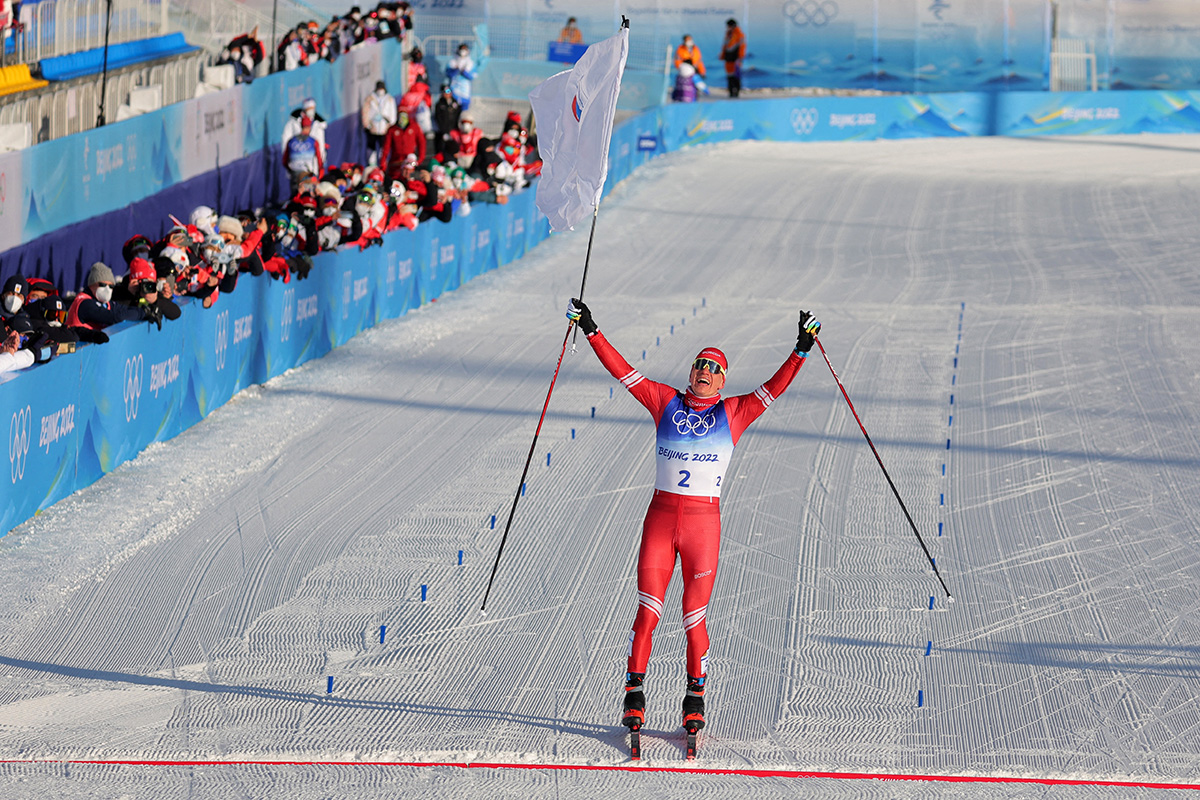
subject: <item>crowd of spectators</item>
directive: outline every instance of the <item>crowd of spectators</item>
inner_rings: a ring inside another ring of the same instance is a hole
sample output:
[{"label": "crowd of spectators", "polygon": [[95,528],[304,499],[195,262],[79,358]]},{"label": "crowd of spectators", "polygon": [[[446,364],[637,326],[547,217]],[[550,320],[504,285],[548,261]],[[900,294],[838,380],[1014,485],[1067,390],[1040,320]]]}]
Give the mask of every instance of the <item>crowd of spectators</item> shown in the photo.
[{"label": "crowd of spectators", "polygon": [[[470,116],[448,100],[439,111],[444,136],[422,130],[404,100],[380,138],[378,163],[325,165],[325,126],[310,99],[290,115],[283,153],[291,178],[287,200],[269,207],[222,216],[203,204],[192,210],[186,223],[171,216],[174,225],[157,241],[144,234],[133,234],[122,247],[125,275],[100,261],[93,264],[80,291],[68,296],[48,280],[14,275],[5,282],[0,300],[0,372],[22,369],[74,350],[78,345],[107,343],[106,328],[124,321],[142,321],[158,326],[180,317],[179,298],[190,297],[210,309],[242,279],[265,275],[286,283],[307,278],[318,252],[383,245],[383,236],[400,227],[412,229],[431,219],[449,222],[455,214],[468,214],[474,202],[506,203],[511,192],[526,186],[541,166],[518,112],[509,112],[500,137],[483,137]],[[382,129],[364,104],[363,117],[366,134]],[[387,119],[386,87],[381,81],[374,96]]]},{"label": "crowd of spectators", "polygon": [[[359,44],[396,38],[401,40],[413,26],[413,10],[408,2],[381,2],[371,11],[363,13],[359,6],[353,6],[345,16],[333,16],[324,26],[316,20],[309,20],[288,31],[278,43],[272,64],[272,71],[291,70],[323,60],[333,61]],[[252,32],[238,36],[225,47],[216,63],[233,65],[235,83],[251,83],[266,53],[256,27]]]}]

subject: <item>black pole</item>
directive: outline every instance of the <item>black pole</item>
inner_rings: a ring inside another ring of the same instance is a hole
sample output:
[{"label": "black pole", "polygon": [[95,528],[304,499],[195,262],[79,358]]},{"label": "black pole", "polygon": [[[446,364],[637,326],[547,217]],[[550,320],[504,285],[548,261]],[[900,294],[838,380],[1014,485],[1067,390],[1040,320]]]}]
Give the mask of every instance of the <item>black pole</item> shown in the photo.
[{"label": "black pole", "polygon": [[930,553],[898,491],[888,473],[877,450],[856,411],[841,380],[832,366],[825,350],[818,337],[813,337],[817,344],[854,417],[860,428],[885,477],[890,488],[900,505],[908,522],[946,595],[953,602],[953,597],[937,569],[935,561]]},{"label": "black pole", "polygon": [[111,23],[111,17],[113,0],[106,0],[106,11],[105,34],[102,67],[102,79],[101,96],[99,102],[99,110],[96,127],[102,127],[106,125],[105,106],[108,63],[108,53]]},{"label": "black pole", "polygon": [[273,0],[272,25],[271,73],[278,71],[277,44],[277,14],[278,0]]},{"label": "black pole", "polygon": [[[563,343],[562,348],[530,448],[504,530],[485,593],[480,611],[485,614],[488,600],[501,558],[511,527],[519,500],[522,495],[528,471],[536,448],[536,444],[547,412],[550,400],[573,329],[578,330],[574,322],[570,322]],[[590,257],[598,213],[598,206],[595,206],[579,297],[582,302],[590,261]]]}]

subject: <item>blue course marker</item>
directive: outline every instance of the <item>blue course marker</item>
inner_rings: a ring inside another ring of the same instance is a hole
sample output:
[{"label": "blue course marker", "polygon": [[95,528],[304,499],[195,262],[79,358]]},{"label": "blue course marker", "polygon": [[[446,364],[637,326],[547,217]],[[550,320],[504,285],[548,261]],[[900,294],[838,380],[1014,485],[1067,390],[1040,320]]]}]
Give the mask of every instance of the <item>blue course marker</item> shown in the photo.
[{"label": "blue course marker", "polygon": [[945,505],[944,498],[944,493],[942,493],[941,492],[939,505],[943,506]]},{"label": "blue course marker", "polygon": [[332,694],[334,686],[334,676],[327,676],[327,694]]},{"label": "blue course marker", "polygon": [[932,610],[934,607],[935,596],[930,596],[929,601],[929,610]]},{"label": "blue course marker", "polygon": [[551,453],[549,452],[547,453],[546,462],[546,466],[550,468],[551,460]]},{"label": "blue course marker", "polygon": [[464,551],[459,549],[458,554],[458,564],[460,567],[463,563],[463,559]]},{"label": "blue course marker", "polygon": [[953,415],[949,415],[948,422],[948,426],[952,426]]},{"label": "blue course marker", "polygon": [[576,438],[576,429],[572,427],[571,432],[571,438],[574,439]]},{"label": "blue course marker", "polygon": [[380,626],[379,640],[381,645],[385,643],[387,627],[385,623]]},{"label": "blue course marker", "polygon": [[[594,418],[596,409],[595,407],[591,407],[591,418]],[[610,389],[610,397],[611,395],[611,387]]]},{"label": "blue course marker", "polygon": [[702,307],[706,307],[706,298],[703,298],[702,296]]},{"label": "blue course marker", "polygon": [[932,648],[932,642],[928,640],[927,645],[925,652],[925,657],[930,656]]},{"label": "blue course marker", "polygon": [[922,707],[924,698],[923,695],[923,690],[919,690],[918,693],[917,703],[917,707]]},{"label": "blue course marker", "polygon": [[423,603],[427,601],[427,585],[421,585],[421,600]]},{"label": "blue course marker", "polygon": [[674,331],[674,327],[673,323],[670,327],[670,334],[673,335]]},{"label": "blue course marker", "polygon": [[942,536],[943,532],[943,522],[939,522],[938,525],[938,537]]},{"label": "blue course marker", "polygon": [[656,346],[661,346],[661,341],[660,337],[656,336]]},{"label": "blue course marker", "polygon": [[956,375],[952,375],[952,385],[955,385],[956,383]]},{"label": "blue course marker", "polygon": [[942,476],[945,476],[946,472],[946,465],[944,462],[941,466],[941,472]]},{"label": "blue course marker", "polygon": [[521,486],[521,496],[524,496],[526,491],[526,483],[523,482]]},{"label": "blue course marker", "polygon": [[958,366],[958,359],[956,356],[954,359],[953,365],[956,370]]},{"label": "blue course marker", "polygon": [[[646,360],[647,352],[646,350],[643,350],[642,356],[642,360],[645,361]],[[611,391],[612,391],[610,386],[610,398],[611,396]]]},{"label": "blue course marker", "polygon": [[613,392],[614,392],[613,386],[612,388],[610,385],[610,399],[614,396]]},{"label": "blue course marker", "polygon": [[954,395],[955,394],[951,393],[949,403],[950,405],[954,405]]},{"label": "blue course marker", "polygon": [[495,528],[496,520],[496,516],[494,513],[491,517],[491,523],[490,527],[494,530]]},{"label": "blue course marker", "polygon": [[951,441],[948,437],[946,445],[946,449],[949,450],[951,446]]}]

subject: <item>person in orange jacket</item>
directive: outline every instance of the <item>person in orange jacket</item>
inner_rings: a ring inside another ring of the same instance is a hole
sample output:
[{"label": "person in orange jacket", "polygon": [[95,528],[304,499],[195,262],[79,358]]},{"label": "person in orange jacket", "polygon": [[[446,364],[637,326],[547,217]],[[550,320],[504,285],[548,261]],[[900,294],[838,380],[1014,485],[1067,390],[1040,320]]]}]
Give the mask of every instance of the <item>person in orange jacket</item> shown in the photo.
[{"label": "person in orange jacket", "polygon": [[702,58],[701,51],[695,44],[691,35],[685,34],[682,40],[682,44],[677,48],[674,61],[675,70],[678,70],[684,61],[689,61],[692,65],[698,75],[702,78],[706,78],[706,70]]},{"label": "person in orange jacket", "polygon": [[745,36],[740,29],[735,19],[731,18],[727,20],[727,32],[723,43],[721,57],[725,64],[725,69],[729,94],[732,99],[738,97],[741,89],[741,70],[742,62],[745,56],[746,46]]},{"label": "person in orange jacket", "polygon": [[581,31],[576,24],[577,21],[575,17],[570,17],[565,26],[561,31],[558,40],[559,43],[579,44],[583,44],[583,36]]}]

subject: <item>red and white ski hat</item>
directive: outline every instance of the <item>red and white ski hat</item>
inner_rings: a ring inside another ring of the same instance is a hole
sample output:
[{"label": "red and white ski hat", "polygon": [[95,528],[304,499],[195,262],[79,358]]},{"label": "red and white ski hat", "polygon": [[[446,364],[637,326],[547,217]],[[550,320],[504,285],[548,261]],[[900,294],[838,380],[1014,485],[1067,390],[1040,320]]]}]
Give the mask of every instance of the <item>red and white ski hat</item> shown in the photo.
[{"label": "red and white ski hat", "polygon": [[703,359],[710,359],[719,363],[724,371],[728,372],[728,364],[726,356],[720,349],[713,347],[706,347],[697,354],[694,360]]}]

